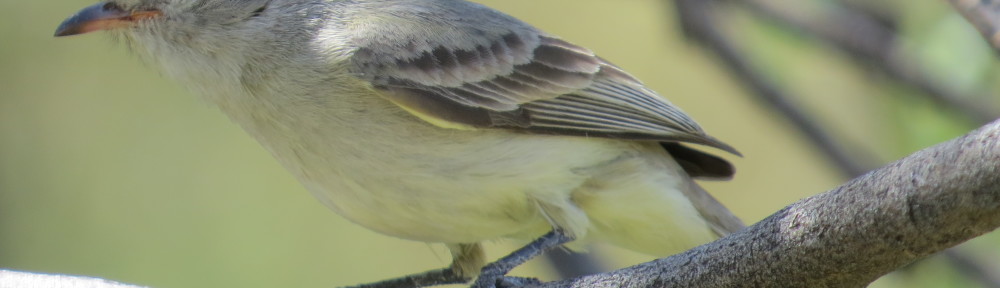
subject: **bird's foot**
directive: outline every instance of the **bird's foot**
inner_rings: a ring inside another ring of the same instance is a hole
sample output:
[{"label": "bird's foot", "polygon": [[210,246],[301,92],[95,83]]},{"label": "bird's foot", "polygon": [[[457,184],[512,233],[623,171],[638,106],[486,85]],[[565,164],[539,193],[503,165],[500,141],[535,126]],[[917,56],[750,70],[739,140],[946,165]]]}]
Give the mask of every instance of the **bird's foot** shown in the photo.
[{"label": "bird's foot", "polygon": [[476,281],[471,288],[505,288],[542,283],[538,280],[533,278],[514,277],[506,276],[512,269],[545,252],[551,249],[573,240],[573,237],[566,235],[561,229],[556,229],[535,240],[527,245],[496,261],[485,266]]}]

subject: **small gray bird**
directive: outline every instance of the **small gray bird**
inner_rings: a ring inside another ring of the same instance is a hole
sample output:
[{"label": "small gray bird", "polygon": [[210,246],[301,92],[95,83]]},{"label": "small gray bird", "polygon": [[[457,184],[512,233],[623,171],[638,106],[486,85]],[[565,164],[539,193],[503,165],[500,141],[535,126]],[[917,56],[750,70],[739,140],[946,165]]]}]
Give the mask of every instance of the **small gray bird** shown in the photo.
[{"label": "small gray bird", "polygon": [[[541,31],[517,19],[481,5],[460,0],[108,0],[81,10],[58,27],[57,37],[106,30],[116,34],[169,75],[208,99],[261,143],[325,205],[359,225],[394,237],[448,245],[454,257],[451,267],[374,284],[370,287],[464,283],[478,276],[475,287],[493,287],[512,268],[550,248],[596,239],[649,254],[664,256],[704,243],[743,227],[741,221],[693,182],[692,178],[731,178],[734,168],[725,160],[687,147],[680,143],[701,144],[737,154],[733,148],[707,135],[690,117],[621,69],[588,50]],[[501,238],[537,240],[488,266],[480,242]]]}]

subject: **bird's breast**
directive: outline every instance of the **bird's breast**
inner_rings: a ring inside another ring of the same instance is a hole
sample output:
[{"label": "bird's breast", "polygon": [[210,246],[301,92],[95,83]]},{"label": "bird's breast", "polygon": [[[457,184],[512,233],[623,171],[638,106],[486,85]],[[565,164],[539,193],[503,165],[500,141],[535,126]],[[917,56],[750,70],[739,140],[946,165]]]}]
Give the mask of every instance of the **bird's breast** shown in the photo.
[{"label": "bird's breast", "polygon": [[246,99],[221,102],[220,108],[262,144],[322,202],[343,216],[365,227],[397,237],[430,242],[467,243],[549,229],[549,225],[530,196],[540,193],[552,193],[567,196],[587,178],[574,172],[578,168],[591,166],[618,156],[622,148],[609,148],[608,141],[583,138],[526,135],[497,130],[468,131],[436,127],[417,118],[361,86],[343,84],[327,90],[326,98],[296,95],[229,95]]}]

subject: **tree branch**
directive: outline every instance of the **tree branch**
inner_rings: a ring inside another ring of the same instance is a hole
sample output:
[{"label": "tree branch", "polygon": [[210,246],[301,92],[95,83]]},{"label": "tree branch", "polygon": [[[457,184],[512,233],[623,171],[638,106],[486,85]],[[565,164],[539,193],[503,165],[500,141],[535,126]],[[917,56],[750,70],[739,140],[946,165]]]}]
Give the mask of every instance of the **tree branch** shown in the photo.
[{"label": "tree branch", "polygon": [[[806,9],[805,5],[771,0],[745,0],[729,2],[741,3],[764,18],[824,41],[847,52],[857,63],[880,69],[888,75],[923,91],[933,99],[977,122],[986,123],[1000,115],[988,106],[970,99],[986,99],[978,96],[961,95],[934,80],[916,65],[898,48],[895,30],[870,14],[847,7],[819,9]],[[856,177],[869,170],[871,162],[862,159],[873,159],[870,154],[856,147],[845,149],[841,138],[833,137],[801,108],[793,104],[789,95],[771,82],[743,55],[720,29],[711,25],[720,19],[711,14],[711,5],[704,3],[685,4],[691,0],[676,0],[682,21],[686,21],[687,25],[700,25],[686,30],[692,36],[718,55],[722,61],[737,78],[747,83],[757,97],[794,123],[803,135],[821,151],[843,173],[850,177]],[[1000,281],[979,265],[957,251],[945,251],[942,255],[962,273],[988,287],[1000,287]],[[693,14],[692,10],[706,10]],[[696,16],[703,14],[711,17]]]},{"label": "tree branch", "polygon": [[908,157],[854,179],[831,191],[802,200],[741,231],[716,241],[674,256],[611,272],[545,284],[540,287],[774,287],[862,287],[883,275],[911,262],[988,232],[1000,226],[1000,121],[996,121],[962,137],[918,152]]}]

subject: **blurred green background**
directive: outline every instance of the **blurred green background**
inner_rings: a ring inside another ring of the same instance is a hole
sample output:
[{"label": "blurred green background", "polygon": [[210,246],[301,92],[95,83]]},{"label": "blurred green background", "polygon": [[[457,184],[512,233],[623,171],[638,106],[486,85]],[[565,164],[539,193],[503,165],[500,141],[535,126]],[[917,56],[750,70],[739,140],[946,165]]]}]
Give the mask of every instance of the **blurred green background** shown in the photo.
[{"label": "blurred green background", "polygon": [[[446,266],[451,258],[444,247],[383,236],[347,222],[318,203],[250,138],[213,108],[167,79],[101,33],[58,39],[51,36],[58,23],[93,1],[2,1],[0,8],[0,268],[53,273],[89,275],[156,287],[334,287],[371,281]],[[480,1],[593,50],[628,70],[697,119],[710,133],[738,148],[746,158],[729,157],[740,171],[734,181],[705,183],[708,189],[750,224],[797,200],[833,188],[846,179],[778,115],[750,98],[710,54],[684,40],[668,1],[641,0],[509,1]],[[837,136],[878,154],[880,164],[961,134],[976,126],[939,111],[933,104],[900,94],[916,93],[851,64],[844,56],[735,12],[731,16],[752,53],[784,87],[804,97],[797,100],[829,126]],[[972,29],[942,1],[928,1],[915,5],[884,1],[898,8],[913,50],[956,86],[997,91],[987,79],[995,79],[996,61]],[[879,280],[873,287],[977,287],[940,260],[931,259]],[[622,267],[651,259],[612,247],[596,246],[595,252],[609,260],[608,267]],[[996,235],[986,235],[961,248],[984,260],[1000,259]],[[543,261],[534,261],[516,271],[522,275],[552,275]],[[517,243],[488,243],[490,258],[510,252]]]}]

